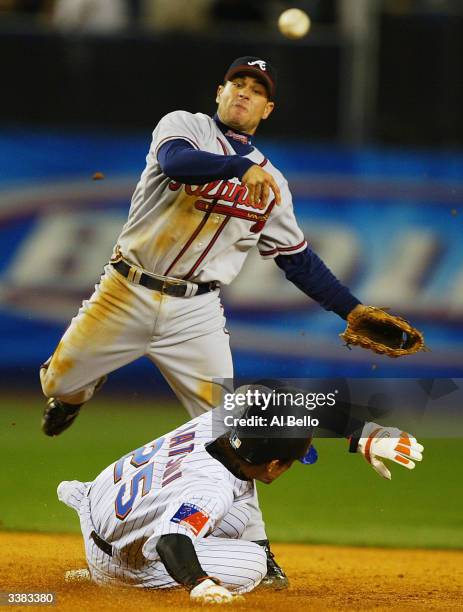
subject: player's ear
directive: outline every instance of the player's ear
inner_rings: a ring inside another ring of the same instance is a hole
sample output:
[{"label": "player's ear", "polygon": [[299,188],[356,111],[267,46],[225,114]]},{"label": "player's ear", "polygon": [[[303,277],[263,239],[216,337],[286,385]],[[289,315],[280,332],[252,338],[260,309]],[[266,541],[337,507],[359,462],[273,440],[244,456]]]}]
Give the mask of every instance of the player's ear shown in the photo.
[{"label": "player's ear", "polygon": [[264,112],[262,118],[264,120],[268,118],[272,112],[275,106],[275,103],[272,101],[268,101],[264,110]]},{"label": "player's ear", "polygon": [[277,459],[273,459],[267,463],[267,472],[271,475],[273,475],[279,470],[280,466],[280,461]]},{"label": "player's ear", "polygon": [[217,103],[221,102],[220,101],[220,98],[222,93],[224,89],[224,85],[219,85],[217,89],[216,102]]}]

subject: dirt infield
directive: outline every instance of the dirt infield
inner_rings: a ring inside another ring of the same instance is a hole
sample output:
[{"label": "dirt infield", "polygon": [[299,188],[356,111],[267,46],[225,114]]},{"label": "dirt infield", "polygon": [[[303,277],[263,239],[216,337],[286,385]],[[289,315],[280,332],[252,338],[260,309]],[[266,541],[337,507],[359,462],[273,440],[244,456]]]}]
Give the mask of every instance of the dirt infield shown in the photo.
[{"label": "dirt infield", "polygon": [[[450,610],[463,609],[463,552],[452,551],[393,550],[293,545],[274,545],[275,553],[291,579],[290,590],[274,592],[259,589],[245,596],[245,602],[233,606],[233,610],[287,610],[293,612],[306,609],[315,610]],[[0,591],[43,592],[55,592],[58,604],[52,608],[61,610],[124,611],[146,609],[178,611],[198,608],[189,605],[188,594],[182,590],[169,592],[128,589],[105,589],[89,584],[65,583],[64,572],[69,569],[77,569],[85,566],[81,537],[74,535],[53,535],[0,532],[1,563],[0,568]],[[13,609],[29,609],[36,606],[22,607],[15,605]]]}]

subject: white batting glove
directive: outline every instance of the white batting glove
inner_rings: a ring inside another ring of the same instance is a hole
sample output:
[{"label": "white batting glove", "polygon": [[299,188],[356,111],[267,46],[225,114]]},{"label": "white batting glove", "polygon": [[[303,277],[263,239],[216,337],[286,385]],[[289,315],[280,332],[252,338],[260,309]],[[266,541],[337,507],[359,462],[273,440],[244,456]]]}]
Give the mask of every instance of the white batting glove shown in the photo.
[{"label": "white batting glove", "polygon": [[390,427],[383,427],[373,422],[367,422],[363,429],[358,443],[357,452],[360,452],[372,466],[375,471],[383,477],[389,480],[391,479],[391,473],[385,465],[378,457],[390,460],[411,470],[415,468],[415,461],[422,461],[422,452],[424,448],[413,436],[399,429]]},{"label": "white batting glove", "polygon": [[234,598],[233,594],[224,587],[217,584],[212,580],[208,578],[201,582],[190,591],[190,599],[196,603],[205,604],[217,604],[230,603]]}]

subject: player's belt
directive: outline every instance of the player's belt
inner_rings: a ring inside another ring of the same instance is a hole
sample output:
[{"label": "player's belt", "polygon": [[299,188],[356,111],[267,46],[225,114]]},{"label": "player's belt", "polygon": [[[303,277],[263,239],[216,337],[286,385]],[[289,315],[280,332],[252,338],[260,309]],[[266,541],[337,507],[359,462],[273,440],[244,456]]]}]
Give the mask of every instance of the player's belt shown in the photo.
[{"label": "player's belt", "polygon": [[[200,295],[214,290],[218,288],[218,283],[214,281],[207,283],[195,283],[174,279],[162,279],[154,277],[140,271],[139,269],[129,265],[126,261],[122,260],[115,262],[111,262],[111,265],[121,274],[130,281],[135,282],[151,290],[155,290],[167,295],[177,297],[188,297],[196,295]],[[197,287],[196,291],[190,290]]]},{"label": "player's belt", "polygon": [[113,554],[112,547],[109,543],[104,540],[94,531],[92,531],[90,535],[91,538],[94,542],[97,547],[105,553],[110,556]]}]

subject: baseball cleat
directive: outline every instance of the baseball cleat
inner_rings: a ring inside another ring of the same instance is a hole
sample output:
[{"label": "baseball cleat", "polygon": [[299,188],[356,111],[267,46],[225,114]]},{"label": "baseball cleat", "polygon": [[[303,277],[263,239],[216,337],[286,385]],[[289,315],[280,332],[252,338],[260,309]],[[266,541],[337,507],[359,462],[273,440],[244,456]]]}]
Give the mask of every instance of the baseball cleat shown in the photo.
[{"label": "baseball cleat", "polygon": [[267,574],[262,580],[259,586],[261,586],[277,590],[285,589],[289,587],[289,581],[283,570],[275,560],[274,555],[270,548],[269,540],[256,541],[256,543],[263,547],[267,556]]},{"label": "baseball cleat", "polygon": [[[44,434],[48,436],[57,436],[70,427],[78,415],[83,404],[70,404],[56,398],[50,398],[47,403],[42,419],[41,428]],[[107,379],[106,375],[100,378],[95,385],[94,392],[99,391]]]},{"label": "baseball cleat", "polygon": [[43,433],[48,436],[57,436],[70,427],[78,415],[82,404],[75,405],[66,403],[55,398],[50,398],[47,402],[47,404],[43,414],[41,426]]}]

